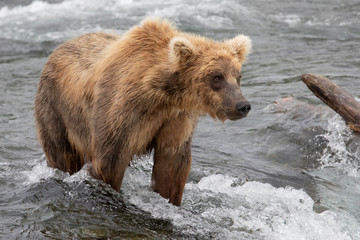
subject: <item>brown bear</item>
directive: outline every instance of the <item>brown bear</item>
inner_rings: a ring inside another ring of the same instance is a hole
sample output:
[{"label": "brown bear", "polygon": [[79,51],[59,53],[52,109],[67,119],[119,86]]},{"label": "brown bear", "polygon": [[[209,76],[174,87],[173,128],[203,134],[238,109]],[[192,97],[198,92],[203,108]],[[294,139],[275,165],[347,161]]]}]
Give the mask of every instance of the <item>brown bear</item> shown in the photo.
[{"label": "brown bear", "polygon": [[197,35],[179,31],[168,20],[146,19],[143,23],[133,28],[121,36],[104,33],[90,33],[65,42],[52,53],[44,67],[39,84],[35,101],[35,116],[38,135],[49,166],[58,168],[71,174],[77,172],[87,162],[91,162],[90,175],[111,185],[115,190],[119,192],[124,173],[133,157],[151,153],[154,149],[154,162],[152,176],[152,188],[174,205],[180,205],[185,184],[191,166],[191,139],[199,116],[206,114],[221,121],[241,119],[247,115],[251,107],[240,90],[241,68],[251,48],[251,40],[242,34],[232,39],[223,41],[214,41]]}]

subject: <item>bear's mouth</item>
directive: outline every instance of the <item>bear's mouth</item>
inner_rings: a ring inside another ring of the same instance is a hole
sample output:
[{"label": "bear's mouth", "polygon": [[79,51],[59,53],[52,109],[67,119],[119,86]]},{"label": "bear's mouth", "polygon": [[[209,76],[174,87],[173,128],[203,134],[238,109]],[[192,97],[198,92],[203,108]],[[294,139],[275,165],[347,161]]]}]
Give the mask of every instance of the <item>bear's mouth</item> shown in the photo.
[{"label": "bear's mouth", "polygon": [[246,117],[248,114],[249,113],[243,114],[236,112],[232,112],[228,113],[223,110],[220,110],[216,115],[219,120],[224,121],[228,119],[229,120],[234,121],[239,120]]},{"label": "bear's mouth", "polygon": [[246,117],[248,114],[239,114],[235,115],[229,115],[226,117],[230,120],[234,121],[239,120]]}]

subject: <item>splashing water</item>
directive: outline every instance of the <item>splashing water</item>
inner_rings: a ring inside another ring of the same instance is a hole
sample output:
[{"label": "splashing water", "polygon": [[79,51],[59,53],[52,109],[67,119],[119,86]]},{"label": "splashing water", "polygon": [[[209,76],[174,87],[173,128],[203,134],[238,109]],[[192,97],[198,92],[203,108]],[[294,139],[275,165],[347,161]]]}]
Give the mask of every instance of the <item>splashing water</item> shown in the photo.
[{"label": "splashing water", "polygon": [[[297,190],[291,187],[281,188],[274,187],[269,184],[254,181],[241,184],[242,180],[222,174],[211,175],[203,177],[199,182],[191,182],[186,185],[185,194],[182,207],[176,207],[171,204],[149,188],[152,163],[150,157],[134,163],[126,172],[122,188],[122,194],[126,205],[133,205],[142,210],[150,213],[152,217],[169,221],[175,226],[177,230],[187,237],[196,236],[201,238],[209,236],[218,239],[305,239],[323,240],[353,239],[343,229],[341,223],[334,212],[328,211],[317,213],[313,210],[314,201],[302,190]],[[32,185],[51,179],[55,179],[66,184],[70,184],[71,189],[85,181],[95,181],[88,175],[89,164],[84,166],[79,172],[71,176],[61,171],[48,167],[43,159],[37,161],[36,165],[29,171],[21,172],[28,180],[23,184]],[[71,200],[79,194],[78,190],[74,191],[70,190],[67,194]]]},{"label": "splashing water", "polygon": [[167,219],[178,228],[192,236],[210,236],[220,239],[309,239],[351,239],[351,236],[344,231],[335,213],[328,211],[317,213],[313,210],[314,201],[302,190],[297,190],[291,187],[281,188],[276,188],[268,184],[253,181],[240,184],[241,180],[236,178],[221,174],[205,176],[198,182],[190,182],[186,186],[182,208],[175,207],[168,203],[157,194],[152,192],[149,186],[150,173],[152,167],[151,160],[136,163],[127,173],[122,187],[126,200],[143,210],[150,213],[154,218]]},{"label": "splashing water", "polygon": [[350,175],[359,177],[360,165],[360,147],[357,141],[353,140],[358,137],[344,122],[339,115],[333,115],[335,116],[328,120],[328,125],[327,132],[322,136],[329,141],[320,160],[322,167],[332,167],[337,168],[342,170],[346,173]]}]

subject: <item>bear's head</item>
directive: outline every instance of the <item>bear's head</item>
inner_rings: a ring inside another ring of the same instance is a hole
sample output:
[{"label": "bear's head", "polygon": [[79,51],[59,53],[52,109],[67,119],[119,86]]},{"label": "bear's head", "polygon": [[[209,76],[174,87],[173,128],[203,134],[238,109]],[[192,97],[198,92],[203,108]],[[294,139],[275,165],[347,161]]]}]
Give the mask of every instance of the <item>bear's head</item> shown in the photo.
[{"label": "bear's head", "polygon": [[213,118],[223,121],[227,119],[236,120],[246,117],[251,108],[250,104],[244,97],[240,88],[241,76],[241,68],[251,50],[251,41],[247,36],[239,35],[232,39],[221,42],[217,42],[206,38],[189,34],[172,38],[169,45],[169,59],[172,64],[173,70],[186,90],[186,94],[182,95],[187,106],[202,113],[207,113]]}]

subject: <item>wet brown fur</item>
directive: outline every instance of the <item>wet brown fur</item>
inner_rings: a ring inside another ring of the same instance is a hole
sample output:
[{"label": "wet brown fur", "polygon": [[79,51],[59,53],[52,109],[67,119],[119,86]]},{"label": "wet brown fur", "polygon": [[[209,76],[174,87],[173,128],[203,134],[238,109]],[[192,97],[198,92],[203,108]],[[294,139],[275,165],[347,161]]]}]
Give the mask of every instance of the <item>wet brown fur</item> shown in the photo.
[{"label": "wet brown fur", "polygon": [[[238,101],[246,101],[241,92],[237,79],[240,74],[241,66],[250,50],[250,39],[241,35],[233,39],[222,42],[216,42],[203,37],[178,31],[171,23],[165,20],[148,19],[139,26],[134,27],[122,36],[103,33],[91,33],[73,39],[61,45],[49,58],[43,70],[35,101],[35,115],[39,139],[43,147],[49,165],[71,173],[77,172],[87,160],[92,162],[91,175],[108,183],[119,192],[124,173],[132,158],[136,155],[146,154],[154,149],[154,163],[152,179],[153,189],[176,205],[180,205],[184,187],[191,166],[191,138],[199,115],[207,114],[220,120],[240,118],[234,107]],[[212,83],[214,74],[221,74],[225,80],[220,84]]]}]

